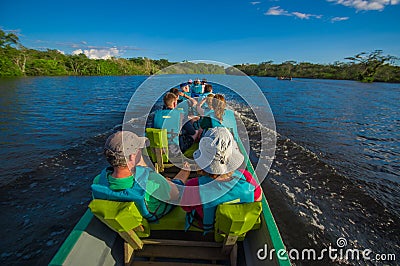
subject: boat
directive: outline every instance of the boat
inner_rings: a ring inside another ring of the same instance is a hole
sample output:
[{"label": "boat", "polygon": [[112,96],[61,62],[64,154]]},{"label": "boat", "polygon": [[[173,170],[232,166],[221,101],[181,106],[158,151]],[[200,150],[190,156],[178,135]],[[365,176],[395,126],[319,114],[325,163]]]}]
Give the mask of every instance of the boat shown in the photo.
[{"label": "boat", "polygon": [[[178,206],[156,223],[148,223],[139,213],[138,217],[127,217],[111,218],[95,216],[90,209],[87,210],[52,259],[49,265],[174,265],[279,265],[283,266],[291,265],[283,242],[265,195],[263,195],[261,202],[218,205],[215,219],[220,221],[220,225],[215,224],[214,230],[207,233],[200,229],[192,226],[189,230],[185,231],[185,212]],[[166,176],[174,176],[179,169],[164,162],[162,148],[158,148],[155,157],[155,168]],[[250,225],[245,212],[241,213],[248,203],[259,211],[255,220]],[[256,175],[243,144],[239,138],[238,143],[240,150],[246,159],[246,168],[255,178]],[[223,209],[232,207],[233,205],[237,211],[233,217],[224,216]],[[129,218],[128,224],[136,218],[137,223],[128,227],[123,220]],[[228,230],[223,229],[224,220],[229,226]],[[115,223],[120,224],[121,228],[116,228]]]},{"label": "boat", "polygon": [[292,79],[292,77],[284,76],[280,76],[276,78],[279,80],[287,80],[291,81]]}]

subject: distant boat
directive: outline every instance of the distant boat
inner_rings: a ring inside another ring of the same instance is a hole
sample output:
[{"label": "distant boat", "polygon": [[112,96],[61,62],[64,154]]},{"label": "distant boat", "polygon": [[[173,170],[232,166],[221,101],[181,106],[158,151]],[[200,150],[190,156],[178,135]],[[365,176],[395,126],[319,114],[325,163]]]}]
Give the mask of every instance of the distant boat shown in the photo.
[{"label": "distant boat", "polygon": [[277,77],[278,80],[290,80],[291,82],[292,78],[293,77],[282,76]]}]

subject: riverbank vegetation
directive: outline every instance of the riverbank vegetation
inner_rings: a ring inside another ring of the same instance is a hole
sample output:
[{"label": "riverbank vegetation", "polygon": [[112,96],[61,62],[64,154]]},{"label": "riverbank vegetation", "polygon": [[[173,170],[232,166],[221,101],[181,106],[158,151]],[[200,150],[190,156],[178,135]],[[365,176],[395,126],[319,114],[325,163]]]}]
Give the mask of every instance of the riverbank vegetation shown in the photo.
[{"label": "riverbank vegetation", "polygon": [[[382,82],[400,82],[400,67],[395,65],[398,58],[390,55],[384,55],[382,50],[376,50],[369,53],[363,52],[351,57],[346,57],[347,62],[336,62],[332,64],[315,64],[304,62],[287,61],[280,64],[275,64],[271,61],[263,62],[259,64],[247,64],[235,65],[234,67],[242,71],[247,75],[256,76],[284,77],[303,78],[329,79],[352,80],[356,80],[364,82],[371,82],[375,81]],[[235,72],[234,68],[227,69],[227,73],[231,72]]]},{"label": "riverbank vegetation", "polygon": [[[41,76],[66,76],[70,75],[85,76],[110,75],[153,75],[163,68],[176,64],[165,59],[153,60],[145,57],[129,58],[89,59],[85,54],[73,55],[67,55],[55,49],[39,50],[26,48],[20,43],[17,35],[0,30],[0,77]],[[367,82],[379,81],[386,82],[400,82],[400,67],[395,65],[396,57],[389,55],[384,55],[382,50],[377,50],[370,53],[360,53],[352,57],[345,58],[348,62],[336,62],[332,64],[315,64],[304,62],[287,61],[276,65],[271,60],[257,64],[243,64],[233,66],[248,75],[276,77],[281,76],[297,78],[310,78],[356,80]],[[213,74],[239,74],[234,68],[224,68],[216,65],[200,63],[190,65],[186,64],[184,70],[176,69],[176,67],[170,68],[163,72],[167,74],[171,72],[190,74],[194,73]]]}]

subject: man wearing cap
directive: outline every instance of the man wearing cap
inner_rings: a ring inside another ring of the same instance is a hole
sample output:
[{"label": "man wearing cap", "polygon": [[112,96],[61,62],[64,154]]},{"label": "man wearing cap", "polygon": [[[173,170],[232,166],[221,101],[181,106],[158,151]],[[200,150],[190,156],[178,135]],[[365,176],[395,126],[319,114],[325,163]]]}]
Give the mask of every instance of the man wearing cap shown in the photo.
[{"label": "man wearing cap", "polygon": [[262,197],[262,193],[261,188],[251,174],[246,170],[239,168],[243,162],[244,158],[239,149],[236,142],[228,129],[222,127],[210,128],[200,141],[198,150],[194,152],[193,156],[196,163],[202,171],[200,173],[200,177],[190,179],[186,184],[180,205],[187,213],[187,229],[195,221],[206,231],[212,229],[214,222],[216,208],[219,204],[232,201],[243,203],[248,202],[260,201]]},{"label": "man wearing cap", "polygon": [[184,184],[187,180],[190,172],[182,169],[171,181],[157,173],[147,166],[142,156],[142,148],[145,148],[148,140],[144,137],[138,137],[135,133],[128,131],[119,131],[108,137],[104,147],[104,154],[110,166],[103,170],[102,173],[95,177],[92,186],[93,198],[117,201],[134,201],[142,215],[151,222],[157,220],[172,210],[174,202],[178,202],[180,195],[180,191]]},{"label": "man wearing cap", "polygon": [[197,104],[197,101],[191,97],[189,85],[188,83],[182,83],[181,82],[180,87],[181,92],[179,92],[179,96],[178,103],[182,102],[183,101],[189,100],[191,102],[191,106]]}]

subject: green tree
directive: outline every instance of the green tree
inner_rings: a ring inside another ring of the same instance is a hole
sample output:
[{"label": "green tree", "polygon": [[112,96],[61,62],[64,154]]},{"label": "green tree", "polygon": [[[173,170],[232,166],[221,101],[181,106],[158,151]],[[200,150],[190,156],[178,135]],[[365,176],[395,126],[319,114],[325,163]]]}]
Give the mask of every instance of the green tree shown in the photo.
[{"label": "green tree", "polygon": [[374,77],[379,67],[383,66],[387,63],[392,63],[396,60],[398,60],[398,58],[394,56],[390,55],[384,55],[382,50],[376,50],[370,53],[362,52],[358,54],[353,57],[346,57],[345,59],[349,60],[353,62],[353,64],[357,63],[361,66],[361,70],[358,74],[358,80],[365,82],[374,82]]},{"label": "green tree", "polygon": [[2,47],[14,45],[18,45],[19,43],[19,38],[16,34],[12,33],[7,33],[0,29],[0,47]]}]

